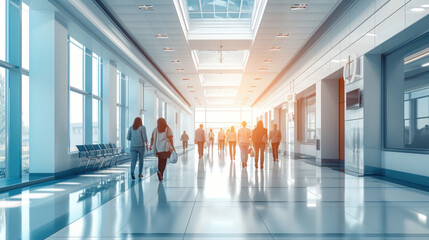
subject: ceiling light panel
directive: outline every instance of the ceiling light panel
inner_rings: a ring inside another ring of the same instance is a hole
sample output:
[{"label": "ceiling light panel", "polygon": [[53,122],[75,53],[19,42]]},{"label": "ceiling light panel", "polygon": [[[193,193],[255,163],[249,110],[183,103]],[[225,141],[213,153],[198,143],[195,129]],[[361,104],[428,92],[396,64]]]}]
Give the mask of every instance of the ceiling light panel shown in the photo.
[{"label": "ceiling light panel", "polygon": [[281,38],[285,38],[290,36],[290,33],[277,33],[276,37]]},{"label": "ceiling light panel", "polygon": [[152,11],[154,10],[154,6],[152,5],[138,5],[138,9],[145,11]]},{"label": "ceiling light panel", "polygon": [[160,34],[155,34],[155,37],[158,38],[163,39],[168,38],[168,35],[166,34],[162,34],[158,33]]},{"label": "ceiling light panel", "polygon": [[291,9],[293,11],[298,11],[307,9],[308,5],[307,3],[294,3],[296,4],[292,4]]},{"label": "ceiling light panel", "polygon": [[164,47],[163,50],[166,51],[171,51],[169,52],[174,51],[175,51],[174,48],[168,47]]}]

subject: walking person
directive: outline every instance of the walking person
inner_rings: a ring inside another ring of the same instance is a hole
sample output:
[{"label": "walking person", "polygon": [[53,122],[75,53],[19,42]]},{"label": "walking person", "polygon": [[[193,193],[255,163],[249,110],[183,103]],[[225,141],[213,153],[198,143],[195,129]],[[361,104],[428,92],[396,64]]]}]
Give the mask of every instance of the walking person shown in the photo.
[{"label": "walking person", "polygon": [[183,135],[182,133],[181,138],[183,150],[184,152],[188,147],[189,136],[187,135],[186,131],[183,131]]},{"label": "walking person", "polygon": [[166,167],[167,161],[173,151],[175,151],[173,140],[173,132],[167,124],[165,118],[159,118],[157,121],[157,127],[153,131],[151,139],[151,144],[150,148],[153,149],[153,153],[158,157],[158,170],[157,174],[160,181],[163,181],[164,171]]},{"label": "walking person", "polygon": [[277,129],[277,124],[274,124],[273,126],[273,130],[271,130],[269,135],[269,139],[271,142],[272,147],[272,151],[274,162],[278,161],[278,153],[279,145],[281,141],[282,138],[281,131]]},{"label": "walking person", "polygon": [[264,155],[265,149],[267,142],[267,129],[263,127],[263,122],[258,120],[256,128],[253,130],[252,135],[252,139],[253,145],[255,152],[255,168],[258,168],[258,162],[260,158],[260,168],[263,169],[264,165]]},{"label": "walking person", "polygon": [[218,133],[218,151],[224,151],[225,139],[225,133],[222,129],[221,127],[220,130]]},{"label": "walking person", "polygon": [[195,144],[197,144],[198,148],[199,159],[200,158],[203,156],[204,152],[205,134],[205,132],[203,128],[203,124],[200,124],[198,129],[195,132]]},{"label": "walking person", "polygon": [[210,146],[212,151],[213,151],[214,140],[214,136],[215,136],[213,131],[211,128],[208,134],[209,142],[208,146],[210,151]]},{"label": "walking person", "polygon": [[143,168],[143,164],[145,149],[147,149],[148,145],[146,130],[142,123],[142,119],[140,117],[136,117],[133,124],[129,129],[126,139],[130,141],[130,150],[132,158],[131,165],[131,176],[132,180],[135,180],[135,176],[134,173],[137,161],[137,157],[139,161],[139,173],[138,177],[141,178],[143,177],[142,172]]},{"label": "walking person", "polygon": [[239,148],[240,146],[241,157],[242,167],[246,167],[247,166],[248,156],[248,152],[251,141],[251,134],[252,134],[250,129],[245,126],[247,125],[246,121],[244,121],[242,122],[242,126],[238,131],[237,137]]},{"label": "walking person", "polygon": [[236,150],[237,137],[235,131],[234,127],[232,126],[228,134],[228,142],[229,146],[230,158],[231,160],[235,160]]},{"label": "walking person", "polygon": [[[225,136],[225,146],[228,147],[228,138],[230,130],[231,129],[227,129]],[[225,148],[225,151],[227,151],[227,148]]]}]

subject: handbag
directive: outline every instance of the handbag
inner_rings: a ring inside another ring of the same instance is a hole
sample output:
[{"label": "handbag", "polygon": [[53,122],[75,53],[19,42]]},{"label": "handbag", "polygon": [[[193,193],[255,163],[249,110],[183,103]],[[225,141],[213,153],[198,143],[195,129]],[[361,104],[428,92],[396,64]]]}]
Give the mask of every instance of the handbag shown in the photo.
[{"label": "handbag", "polygon": [[174,151],[173,150],[169,158],[168,159],[169,162],[173,164],[177,163],[178,159],[178,156],[176,152]]},{"label": "handbag", "polygon": [[249,153],[250,157],[255,157],[255,153],[252,147],[249,148]]}]

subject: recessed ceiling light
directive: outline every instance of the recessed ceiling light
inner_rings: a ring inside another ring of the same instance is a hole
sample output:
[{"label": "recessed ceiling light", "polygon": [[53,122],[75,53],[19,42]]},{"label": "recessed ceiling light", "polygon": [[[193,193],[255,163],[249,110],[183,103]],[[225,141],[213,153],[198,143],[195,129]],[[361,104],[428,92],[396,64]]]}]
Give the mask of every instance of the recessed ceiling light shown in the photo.
[{"label": "recessed ceiling light", "polygon": [[429,67],[429,62],[422,64],[421,67]]},{"label": "recessed ceiling light", "polygon": [[249,86],[252,88],[256,88],[256,86]]},{"label": "recessed ceiling light", "polygon": [[180,68],[176,69],[176,71],[184,71],[184,69],[183,68]]},{"label": "recessed ceiling light", "polygon": [[253,90],[249,90],[248,92],[255,92]]},{"label": "recessed ceiling light", "polygon": [[138,5],[138,9],[146,11],[152,11],[154,10],[154,6],[152,5]]},{"label": "recessed ceiling light", "polygon": [[367,33],[366,36],[372,37],[376,37],[376,34],[371,33]]},{"label": "recessed ceiling light", "polygon": [[257,81],[262,80],[261,78],[255,78],[253,79]]},{"label": "recessed ceiling light", "polygon": [[268,50],[273,51],[277,51],[281,49],[281,47],[277,46],[279,47],[273,47],[275,46],[272,47]]},{"label": "recessed ceiling light", "polygon": [[277,33],[276,37],[281,38],[289,37],[290,35],[290,33]]},{"label": "recessed ceiling light", "polygon": [[292,4],[290,11],[291,10],[295,11],[300,10],[305,10],[308,6],[308,4],[306,3],[295,3],[297,4]]},{"label": "recessed ceiling light", "polygon": [[193,88],[193,86],[187,86],[187,88]]},{"label": "recessed ceiling light", "polygon": [[182,78],[182,80],[187,81],[191,79],[188,78]]},{"label": "recessed ceiling light", "polygon": [[165,51],[174,51],[174,48],[166,47],[162,49]]},{"label": "recessed ceiling light", "polygon": [[178,60],[171,60],[172,63],[180,63],[182,61]]},{"label": "recessed ceiling light", "polygon": [[193,93],[197,91],[194,90],[189,91]]},{"label": "recessed ceiling light", "polygon": [[259,68],[259,71],[267,71],[269,69],[267,68]]},{"label": "recessed ceiling light", "polygon": [[273,63],[272,62],[272,60],[264,60],[264,63],[269,64]]},{"label": "recessed ceiling light", "polygon": [[423,8],[429,8],[429,4],[425,4],[420,6]]},{"label": "recessed ceiling light", "polygon": [[155,37],[158,38],[168,38],[168,35],[166,34],[158,33],[160,34],[155,34]]},{"label": "recessed ceiling light", "polygon": [[411,9],[410,10],[410,11],[417,12],[422,12],[426,9],[422,8],[413,8]]}]

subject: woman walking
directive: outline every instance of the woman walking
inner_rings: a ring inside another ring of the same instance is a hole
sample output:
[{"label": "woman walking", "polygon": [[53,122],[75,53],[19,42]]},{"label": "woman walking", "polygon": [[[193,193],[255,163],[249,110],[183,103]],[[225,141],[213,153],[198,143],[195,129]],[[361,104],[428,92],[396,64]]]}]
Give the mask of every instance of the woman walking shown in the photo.
[{"label": "woman walking", "polygon": [[150,148],[153,149],[153,153],[158,157],[158,170],[157,174],[160,181],[164,180],[163,179],[164,171],[166,167],[167,161],[171,154],[175,150],[173,142],[173,132],[168,126],[164,118],[159,118],[157,121],[157,127],[153,131],[151,139],[151,144]]},{"label": "woman walking", "polygon": [[264,157],[265,149],[267,142],[267,129],[263,127],[263,122],[258,120],[256,128],[253,130],[252,135],[252,140],[255,153],[255,167],[257,170],[258,166],[258,161],[260,158],[260,168],[263,169],[264,165]]},{"label": "woman walking", "polygon": [[252,135],[251,130],[246,127],[247,123],[244,121],[242,122],[242,126],[238,131],[237,138],[240,149],[242,165],[242,167],[246,167],[247,166],[248,156],[248,152],[251,140]]},{"label": "woman walking", "polygon": [[233,160],[235,160],[236,150],[236,146],[237,138],[234,127],[232,126],[227,136],[227,137],[229,144],[230,159]]},{"label": "woman walking", "polygon": [[136,117],[134,121],[133,126],[130,127],[128,132],[127,139],[131,142],[130,145],[130,150],[132,158],[131,167],[131,176],[132,180],[135,180],[135,176],[134,173],[137,161],[137,157],[139,160],[139,173],[138,177],[141,178],[143,177],[142,172],[143,168],[143,164],[145,149],[147,149],[147,142],[148,144],[146,130],[142,123],[142,119],[140,117]]}]

